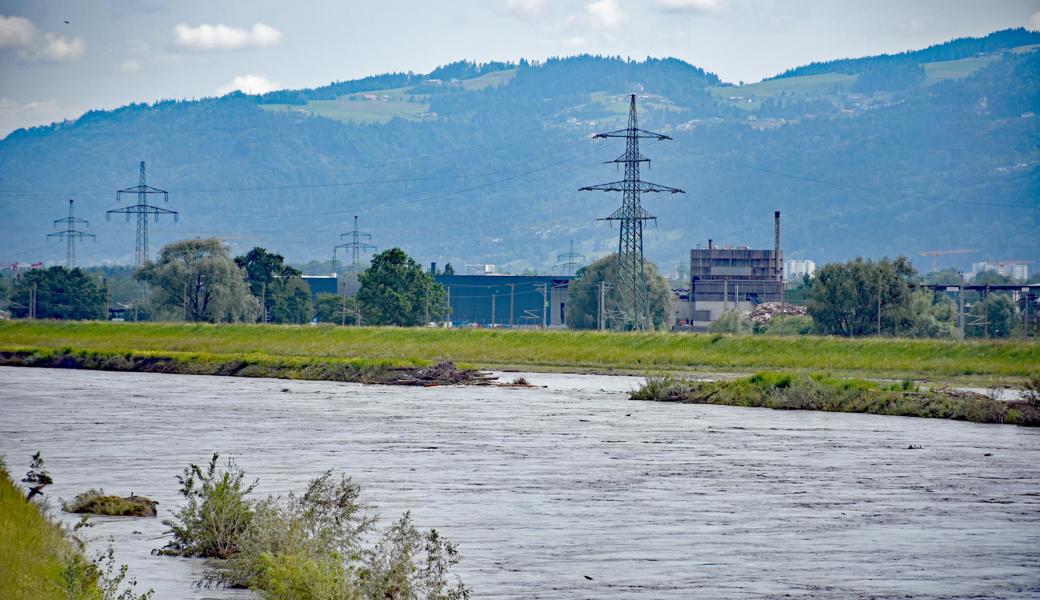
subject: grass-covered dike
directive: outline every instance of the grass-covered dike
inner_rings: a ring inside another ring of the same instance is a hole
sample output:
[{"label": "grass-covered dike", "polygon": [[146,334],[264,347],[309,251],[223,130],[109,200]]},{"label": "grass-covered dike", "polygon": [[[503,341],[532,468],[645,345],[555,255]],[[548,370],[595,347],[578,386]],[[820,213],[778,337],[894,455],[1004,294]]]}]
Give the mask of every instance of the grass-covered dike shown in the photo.
[{"label": "grass-covered dike", "polygon": [[701,404],[706,404],[796,410],[805,410],[951,419],[983,423],[1001,423],[1040,427],[1040,377],[1027,382],[1027,398],[1010,402],[999,401],[982,394],[941,388],[921,390],[908,381],[898,384],[886,385],[860,379],[840,379],[822,375],[792,374],[764,372],[736,380],[704,382],[665,376],[648,378],[643,386],[631,394],[631,399]]},{"label": "grass-covered dike", "polygon": [[[270,370],[269,376],[322,379],[321,372],[334,369],[373,373],[386,368],[423,366],[446,360],[481,368],[516,368],[637,373],[645,372],[799,370],[878,377],[950,380],[1025,380],[1040,366],[1040,343],[1011,340],[978,340],[964,341],[919,339],[749,336],[718,334],[630,333],[561,331],[257,325],[236,324],[126,323],[47,321],[0,321],[0,352],[67,350],[66,354],[86,353],[110,358],[114,366],[120,355],[139,362],[135,369],[152,370],[187,361],[200,374],[221,374],[228,369],[244,375]],[[164,365],[151,367],[150,360]]]}]

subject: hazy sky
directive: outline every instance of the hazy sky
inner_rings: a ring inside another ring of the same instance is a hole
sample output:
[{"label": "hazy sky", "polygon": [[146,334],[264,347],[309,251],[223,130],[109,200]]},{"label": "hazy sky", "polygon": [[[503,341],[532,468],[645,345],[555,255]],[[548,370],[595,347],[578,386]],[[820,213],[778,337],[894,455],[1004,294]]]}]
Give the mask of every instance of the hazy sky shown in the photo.
[{"label": "hazy sky", "polygon": [[460,58],[480,61],[534,59],[587,52],[640,58],[674,56],[711,71],[732,82],[757,80],[810,61],[915,49],[961,36],[975,36],[1010,27],[1040,28],[1040,0],[384,0],[380,1],[242,0],[0,0],[0,136],[17,127],[76,117],[92,108],[113,108],[130,102],[209,96],[237,89],[254,92],[304,87],[390,71],[425,71]]}]

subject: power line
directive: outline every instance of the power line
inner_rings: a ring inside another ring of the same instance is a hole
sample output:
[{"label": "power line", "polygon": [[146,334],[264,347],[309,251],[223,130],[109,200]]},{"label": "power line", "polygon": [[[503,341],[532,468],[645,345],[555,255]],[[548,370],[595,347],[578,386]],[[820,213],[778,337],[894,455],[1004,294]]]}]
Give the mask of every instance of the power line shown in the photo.
[{"label": "power line", "polygon": [[640,194],[649,192],[686,193],[682,190],[640,180],[640,163],[651,161],[639,152],[639,139],[670,140],[668,136],[640,129],[638,123],[635,94],[631,94],[627,128],[594,136],[596,138],[624,138],[626,142],[625,154],[610,162],[624,165],[624,180],[580,188],[580,191],[622,192],[622,207],[603,220],[621,222],[616,267],[616,285],[612,286],[617,315],[611,320],[614,329],[649,330],[653,328],[643,255],[643,221],[657,219],[641,206]]},{"label": "power line", "polygon": [[569,251],[558,255],[556,267],[562,268],[565,270],[564,274],[569,275],[573,275],[577,267],[583,264],[585,257],[584,255],[575,253],[574,248],[573,240],[570,240]]},{"label": "power line", "polygon": [[351,273],[360,273],[360,256],[363,251],[376,249],[376,246],[367,243],[362,240],[372,240],[371,234],[360,231],[358,227],[358,216],[354,215],[354,227],[351,232],[340,234],[340,240],[347,238],[351,241],[333,247],[333,271],[336,271],[337,255],[337,250],[341,248],[346,250],[350,250],[352,258],[351,267]]},{"label": "power line", "polygon": [[74,200],[69,198],[69,203],[68,216],[62,219],[57,219],[53,221],[54,225],[63,224],[66,228],[64,231],[48,234],[47,238],[52,238],[64,239],[66,242],[66,268],[71,270],[75,267],[76,259],[75,247],[77,240],[89,238],[96,239],[96,235],[83,232],[76,229],[77,225],[89,226],[89,222],[83,219],[79,219],[74,216]]},{"label": "power line", "polygon": [[147,195],[161,195],[164,202],[168,202],[168,192],[147,185],[146,180],[145,162],[141,160],[139,174],[139,185],[116,192],[118,202],[123,195],[137,195],[137,204],[121,209],[113,209],[106,212],[106,218],[110,218],[112,214],[125,214],[128,223],[132,214],[136,215],[137,227],[135,250],[135,266],[142,267],[149,259],[148,216],[154,216],[155,222],[159,222],[159,216],[164,214],[173,215],[174,221],[178,220],[178,212],[155,206],[149,205],[147,201]]}]

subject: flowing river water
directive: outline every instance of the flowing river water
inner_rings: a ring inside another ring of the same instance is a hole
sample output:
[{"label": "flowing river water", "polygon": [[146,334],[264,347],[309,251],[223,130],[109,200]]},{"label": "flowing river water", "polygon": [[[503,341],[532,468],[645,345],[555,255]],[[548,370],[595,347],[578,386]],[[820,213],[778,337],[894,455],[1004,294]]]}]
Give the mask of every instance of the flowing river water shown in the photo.
[{"label": "flowing river water", "polygon": [[350,474],[363,485],[363,500],[377,506],[384,526],[409,509],[421,527],[435,527],[459,545],[464,559],[458,570],[479,598],[1040,598],[1040,430],[926,419],[628,401],[637,378],[526,373],[535,388],[465,387],[412,388],[321,382],[0,367],[0,449],[14,475],[23,474],[33,451],[42,451],[56,483],[46,491],[52,503],[93,487],[122,495],[132,492],[159,500],[160,519],[97,518],[86,534],[94,550],[111,546],[144,588],[154,588],[158,599],[254,597],[247,591],[194,587],[204,568],[204,561],[150,556],[149,551],[164,544],[162,520],[178,504],[176,474],[190,462],[205,462],[214,450],[233,458],[260,482],[258,494],[285,494],[329,468]]}]

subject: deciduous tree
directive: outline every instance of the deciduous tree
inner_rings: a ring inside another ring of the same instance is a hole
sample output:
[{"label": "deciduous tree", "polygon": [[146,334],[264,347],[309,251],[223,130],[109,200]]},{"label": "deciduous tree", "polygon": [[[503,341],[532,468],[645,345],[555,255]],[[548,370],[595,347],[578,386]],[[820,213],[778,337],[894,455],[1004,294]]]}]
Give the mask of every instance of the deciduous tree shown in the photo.
[{"label": "deciduous tree", "polygon": [[190,321],[225,322],[242,321],[255,321],[260,312],[260,305],[245,282],[245,272],[231,259],[227,247],[217,238],[178,241],[164,246],[156,262],[149,262],[134,276],[152,286],[151,301],[161,315],[171,319],[183,318]]},{"label": "deciduous tree", "polygon": [[445,289],[439,284],[400,248],[392,248],[374,256],[370,267],[359,275],[360,287],[357,297],[361,307],[364,322],[370,324],[409,326],[424,324],[428,320],[440,320],[448,315]]},{"label": "deciduous tree", "polygon": [[[600,284],[605,283],[614,289],[618,285],[616,272],[617,254],[610,254],[579,270],[576,278],[569,284],[569,296],[566,308],[566,321],[569,327],[576,329],[596,329],[598,325],[600,294]],[[650,299],[651,320],[655,329],[664,329],[671,325],[671,304],[673,300],[672,293],[667,281],[652,262],[644,261],[645,270]],[[608,315],[613,309],[613,293],[606,293],[606,308]]]},{"label": "deciduous tree", "polygon": [[102,319],[106,317],[107,291],[104,285],[90,277],[79,268],[70,270],[58,266],[45,269],[35,269],[25,272],[16,281],[11,294],[10,308],[13,316],[23,318],[29,316],[32,302],[35,298],[35,317],[43,319]]}]

